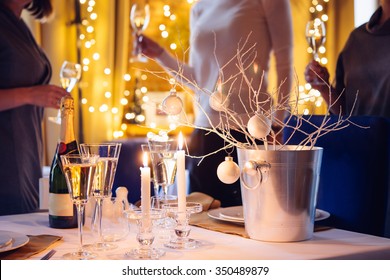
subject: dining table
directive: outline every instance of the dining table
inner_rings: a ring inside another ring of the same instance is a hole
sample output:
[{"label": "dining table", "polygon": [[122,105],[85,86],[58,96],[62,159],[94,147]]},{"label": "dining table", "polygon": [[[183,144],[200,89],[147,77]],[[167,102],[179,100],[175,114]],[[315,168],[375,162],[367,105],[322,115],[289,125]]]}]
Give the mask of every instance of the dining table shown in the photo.
[{"label": "dining table", "polygon": [[[160,258],[163,260],[342,260],[390,260],[390,239],[386,238],[333,228],[316,226],[312,239],[296,242],[268,242],[251,239],[244,235],[229,233],[207,227],[208,223],[219,223],[223,226],[224,221],[216,221],[205,213],[195,215],[202,215],[202,227],[192,223],[190,237],[198,241],[200,246],[196,248],[180,250],[165,248],[162,242],[155,241],[154,247],[162,247],[166,254]],[[17,259],[39,260],[53,248],[56,252],[49,260],[61,260],[64,254],[78,249],[78,228],[68,229],[57,229],[49,227],[47,210],[33,213],[4,216],[0,216],[0,231],[6,231],[28,237],[30,241],[24,245],[9,251],[0,253],[0,259],[13,259],[13,255]],[[117,249],[97,252],[97,260],[125,260],[130,259],[126,253],[139,246],[136,240],[137,227],[134,221],[129,221],[129,232],[122,240],[116,241]],[[17,252],[23,250],[36,237],[53,237],[41,247],[31,251],[25,256]],[[91,230],[89,218],[87,218],[84,225],[83,238],[84,243],[91,243],[95,241],[96,237]],[[244,225],[234,225],[240,230],[245,233]]]}]

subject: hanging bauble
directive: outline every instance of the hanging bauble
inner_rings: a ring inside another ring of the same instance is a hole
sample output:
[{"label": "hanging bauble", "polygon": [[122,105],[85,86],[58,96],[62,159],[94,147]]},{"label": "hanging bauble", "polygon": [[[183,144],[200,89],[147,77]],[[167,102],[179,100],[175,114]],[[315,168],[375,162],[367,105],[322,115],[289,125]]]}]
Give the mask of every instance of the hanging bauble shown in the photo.
[{"label": "hanging bauble", "polygon": [[257,139],[261,139],[265,137],[270,133],[271,129],[271,120],[262,114],[258,113],[250,118],[247,125],[248,129],[248,131],[251,135]]},{"label": "hanging bauble", "polygon": [[240,170],[238,165],[234,162],[232,157],[228,156],[227,156],[223,162],[219,164],[218,168],[217,169],[217,175],[220,181],[226,184],[231,184],[237,181],[240,176]]},{"label": "hanging bauble", "polygon": [[162,108],[162,109],[166,114],[171,115],[176,115],[180,114],[183,109],[183,103],[180,97],[179,97],[174,89],[172,89],[167,97],[165,97],[161,104]]},{"label": "hanging bauble", "polygon": [[230,103],[228,97],[224,96],[221,91],[216,91],[212,93],[209,99],[209,104],[212,109],[216,111],[223,111],[227,109]]}]

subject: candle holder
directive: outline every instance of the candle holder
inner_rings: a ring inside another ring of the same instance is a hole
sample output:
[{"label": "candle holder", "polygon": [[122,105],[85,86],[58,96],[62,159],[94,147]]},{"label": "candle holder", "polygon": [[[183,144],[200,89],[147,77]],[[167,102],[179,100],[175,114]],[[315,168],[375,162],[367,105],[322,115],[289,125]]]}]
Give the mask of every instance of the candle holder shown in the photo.
[{"label": "candle holder", "polygon": [[158,248],[153,248],[152,245],[154,241],[155,237],[153,230],[153,223],[157,220],[164,218],[165,214],[162,210],[155,209],[150,211],[149,213],[144,213],[140,210],[130,210],[125,212],[127,219],[136,221],[137,225],[138,233],[137,231],[136,239],[140,245],[139,248],[134,248],[124,254],[130,258],[137,259],[158,259],[164,255],[165,255],[165,250]]},{"label": "candle holder", "polygon": [[200,246],[200,242],[196,240],[189,238],[189,236],[191,229],[189,225],[189,221],[191,214],[198,213],[202,212],[202,204],[193,202],[187,202],[186,205],[185,212],[179,211],[178,203],[173,203],[163,204],[162,207],[166,212],[166,216],[172,216],[176,221],[176,226],[174,230],[177,238],[174,238],[164,245],[169,248],[174,249],[192,249],[196,248]]}]

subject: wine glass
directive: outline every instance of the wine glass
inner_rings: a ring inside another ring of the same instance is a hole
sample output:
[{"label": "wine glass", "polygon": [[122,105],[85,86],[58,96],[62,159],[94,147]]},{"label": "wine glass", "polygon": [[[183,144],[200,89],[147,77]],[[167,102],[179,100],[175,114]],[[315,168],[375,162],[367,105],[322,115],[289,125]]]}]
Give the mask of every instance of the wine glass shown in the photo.
[{"label": "wine glass", "polygon": [[99,164],[97,172],[97,179],[93,187],[93,195],[96,200],[94,216],[92,220],[92,227],[97,229],[99,241],[92,244],[92,248],[95,250],[109,250],[114,249],[118,246],[109,242],[105,242],[102,232],[102,217],[103,199],[111,197],[113,184],[122,143],[104,143],[102,144],[80,144],[80,153],[86,156],[94,155],[99,156]]},{"label": "wine glass", "polygon": [[66,181],[70,196],[77,209],[79,240],[79,250],[75,252],[65,254],[63,257],[66,259],[81,260],[96,258],[97,255],[84,249],[83,244],[83,219],[85,206],[92,194],[94,181],[95,181],[98,167],[98,156],[88,156],[69,154],[67,155],[62,155],[61,160]]},{"label": "wine glass", "polygon": [[[80,64],[72,62],[66,61],[64,61],[61,68],[60,73],[60,81],[62,86],[66,91],[70,93],[79,80],[80,80],[82,71],[81,66]],[[48,119],[53,122],[59,124],[61,124],[61,112],[59,109],[56,117],[49,117]]]},{"label": "wine glass", "polygon": [[326,37],[326,33],[325,26],[324,22],[317,18],[317,19],[309,21],[306,26],[306,38],[308,43],[312,50],[314,60],[319,61],[318,49],[325,43]]},{"label": "wine glass", "polygon": [[174,184],[177,168],[176,161],[177,163],[176,155],[175,142],[171,139],[163,141],[149,139],[148,142],[152,167],[154,184],[161,186],[163,193],[162,197],[158,198],[167,201],[176,199],[176,196],[168,195],[168,187]]},{"label": "wine glass", "polygon": [[140,3],[136,3],[132,5],[130,15],[130,22],[133,30],[134,42],[133,55],[130,59],[130,62],[147,62],[147,58],[142,55],[140,47],[138,40],[139,36],[141,36],[142,32],[146,29],[149,23],[150,19],[150,9],[148,1],[144,2]]}]

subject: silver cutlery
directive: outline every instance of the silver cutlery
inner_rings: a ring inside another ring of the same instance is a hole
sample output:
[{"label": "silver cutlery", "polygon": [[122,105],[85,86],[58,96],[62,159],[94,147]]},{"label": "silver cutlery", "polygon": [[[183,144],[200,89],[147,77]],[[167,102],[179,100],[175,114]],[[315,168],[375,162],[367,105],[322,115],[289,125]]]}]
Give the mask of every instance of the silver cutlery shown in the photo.
[{"label": "silver cutlery", "polygon": [[53,249],[51,250],[45,255],[40,259],[42,260],[49,260],[56,252],[57,251]]}]

